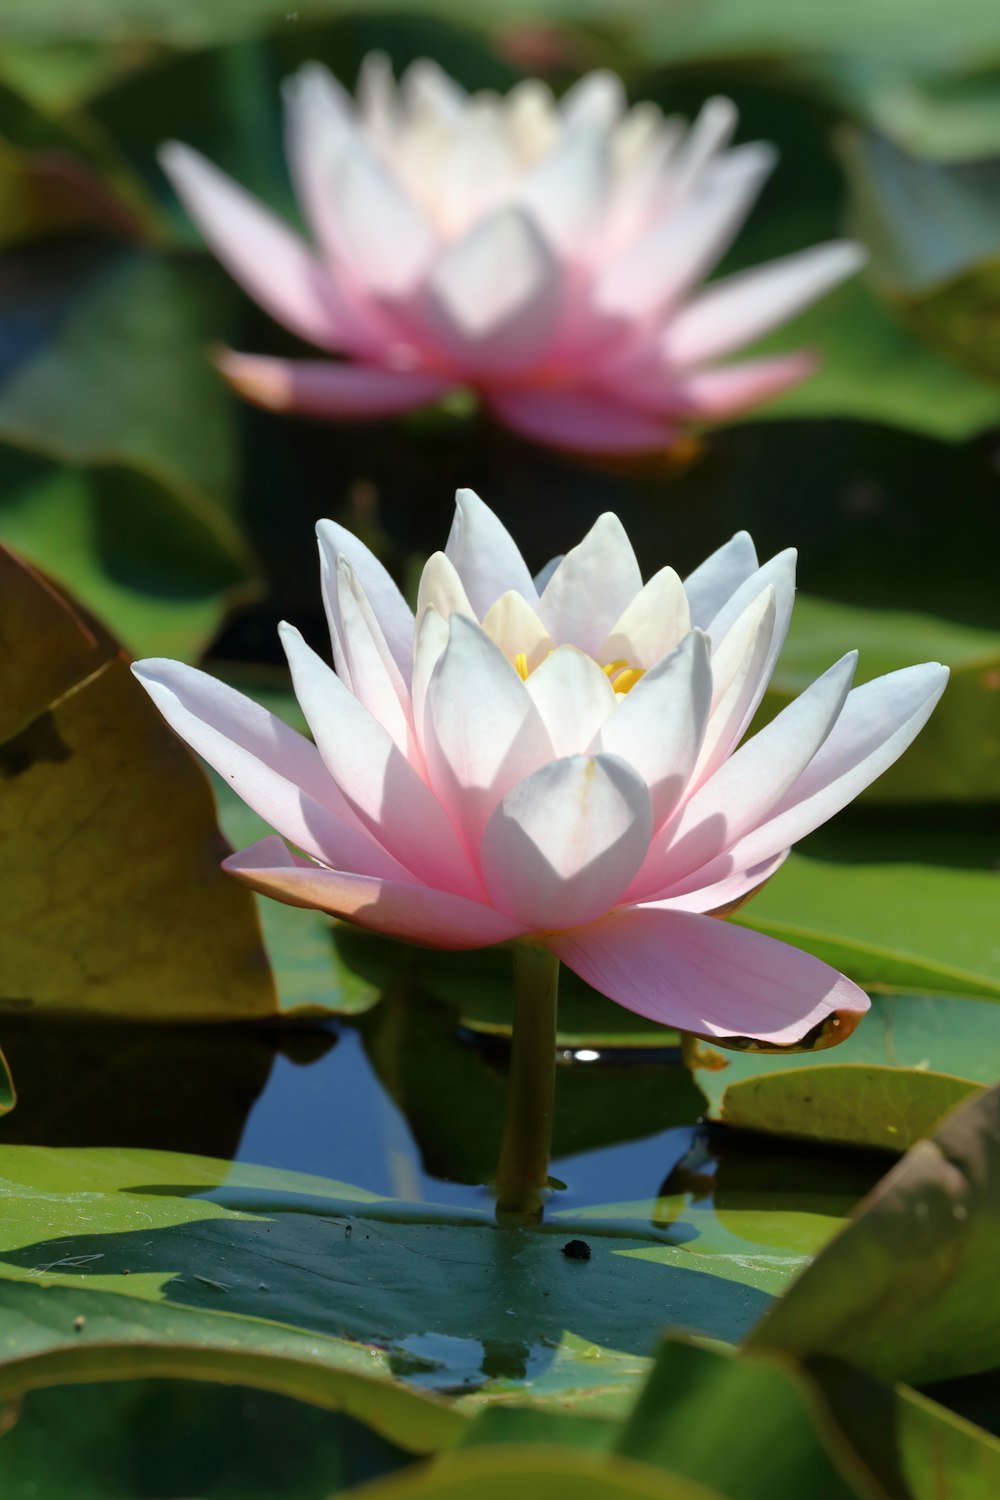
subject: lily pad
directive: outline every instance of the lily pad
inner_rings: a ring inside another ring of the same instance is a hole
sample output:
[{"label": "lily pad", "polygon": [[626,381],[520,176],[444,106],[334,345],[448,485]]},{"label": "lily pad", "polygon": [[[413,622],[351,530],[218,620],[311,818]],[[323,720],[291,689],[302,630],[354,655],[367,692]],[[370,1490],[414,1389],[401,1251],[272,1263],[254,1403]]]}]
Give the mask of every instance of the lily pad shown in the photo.
[{"label": "lily pad", "polygon": [[732,1084],[722,1097],[721,1115],[724,1122],[735,1127],[847,1146],[869,1146],[903,1152],[934,1129],[951,1109],[969,1097],[983,1092],[982,1086],[948,1075],[921,1070],[849,1065],[813,1066],[771,1073]]},{"label": "lily pad", "polygon": [[205,273],[138,252],[71,254],[61,247],[12,260],[0,306],[6,353],[0,363],[0,538],[65,583],[138,654],[169,653],[195,657],[217,629],[227,608],[256,591],[256,564],[231,514],[234,462],[231,401],[204,359],[206,309],[218,288]]},{"label": "lily pad", "polygon": [[0,885],[7,926],[0,959],[0,993],[7,1008],[163,1019],[232,1019],[273,1014],[277,1007],[251,901],[217,867],[226,850],[214,820],[210,789],[186,750],[166,728],[111,641],[95,633],[66,600],[10,552],[0,551],[0,637],[9,674],[0,729],[0,821],[7,849]]},{"label": "lily pad", "polygon": [[915,1145],[858,1209],[853,1221],[828,1244],[748,1339],[749,1348],[782,1349],[798,1356],[829,1356],[844,1359],[880,1377],[919,1383],[987,1370],[1000,1363],[1000,1295],[996,1275],[996,1248],[1000,1231],[1000,1090],[999,1086],[955,1109],[931,1138]]}]

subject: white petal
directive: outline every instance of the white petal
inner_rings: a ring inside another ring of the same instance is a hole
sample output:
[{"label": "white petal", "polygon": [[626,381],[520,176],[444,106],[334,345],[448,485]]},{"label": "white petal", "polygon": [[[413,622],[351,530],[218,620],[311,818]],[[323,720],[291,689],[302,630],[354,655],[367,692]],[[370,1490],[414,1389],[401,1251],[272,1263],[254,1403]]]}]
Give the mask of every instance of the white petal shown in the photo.
[{"label": "white petal", "polygon": [[389,649],[404,681],[409,682],[413,655],[415,623],[413,613],[386,569],[370,550],[351,532],[331,520],[321,520],[316,527],[321,562],[324,602],[332,637],[336,638],[338,613],[336,599],[336,565],[338,554],[345,556],[353,568],[377,619]]},{"label": "white petal", "polygon": [[551,153],[524,179],[518,198],[547,236],[550,242],[561,254],[586,258],[589,238],[599,226],[606,210],[610,170],[607,135],[592,128],[581,128],[568,133],[560,147]]},{"label": "white petal", "polygon": [[520,593],[509,591],[498,599],[485,614],[481,622],[483,630],[498,646],[511,663],[515,663],[517,655],[523,654],[528,672],[532,672],[544,662],[549,653],[555,649],[555,643],[546,631],[534,609],[528,604]]},{"label": "white petal", "polygon": [[442,163],[441,179],[435,194],[437,221],[448,235],[464,234],[479,218],[494,211],[512,197],[520,175],[520,165],[497,102],[475,100],[465,112],[459,128],[453,132]]},{"label": "white petal", "polygon": [[407,759],[419,765],[420,755],[414,739],[410,714],[409,692],[392,657],[373,611],[348,561],[342,557],[338,560],[337,596],[348,682],[357,698],[390,735]]},{"label": "white petal", "polygon": [[650,670],[633,687],[601,729],[592,748],[618,755],[628,762],[646,782],[651,798],[654,830],[660,827],[676,806],[687,785],[699,751],[711,704],[712,678],[707,640],[701,632],[691,632],[676,649]]},{"label": "white petal", "polygon": [[593,656],[627,606],[642,588],[641,574],[629,539],[618,517],[609,512],[601,516],[580,543],[565,555],[546,586],[539,602],[538,615],[557,643],[574,645]]},{"label": "white petal", "polygon": [[449,642],[434,669],[426,696],[424,715],[424,748],[429,774],[438,796],[464,831],[470,850],[478,850],[483,828],[498,801],[516,783],[552,757],[552,746],[541,719],[519,675],[477,624],[461,614],[451,616]]},{"label": "white petal", "polygon": [[647,670],[671,651],[691,630],[691,618],[687,595],[678,574],[671,567],[664,567],[651,578],[627,606],[597,653],[598,660],[604,663],[624,658],[629,664]]},{"label": "white petal", "polygon": [[279,630],[292,674],[295,691],[326,767],[358,817],[405,868],[429,885],[477,899],[481,886],[453,827],[438,801],[386,732],[338,678],[306,644],[295,628],[283,623]]},{"label": "white petal", "polygon": [[832,242],[771,262],[765,266],[731,276],[709,286],[674,319],[664,334],[662,345],[665,358],[677,365],[700,364],[738,349],[780,325],[859,269],[865,258],[861,247],[848,242]]},{"label": "white petal", "polygon": [[476,615],[455,566],[444,552],[438,551],[430,556],[425,564],[419,581],[416,617],[418,632],[427,609],[433,608],[446,622],[454,612],[475,619]]},{"label": "white petal", "polygon": [[671,165],[670,191],[675,201],[691,190],[705,170],[726,147],[736,127],[738,114],[735,104],[727,98],[718,95],[707,101],[675,152]]},{"label": "white petal", "polygon": [[164,659],[150,659],[133,664],[133,671],[172,728],[217,771],[250,808],[300,848],[326,864],[365,875],[409,882],[413,877],[396,862],[358,820],[325,767],[315,746],[258,704],[194,668]]},{"label": "white petal", "polygon": [[415,730],[422,748],[425,738],[425,723],[426,695],[435,666],[446,648],[449,637],[449,625],[432,604],[423,612],[416,636],[412,680],[412,711]]},{"label": "white petal", "polygon": [[421,58],[412,63],[402,75],[399,86],[404,108],[409,114],[427,114],[445,123],[450,123],[461,115],[468,102],[466,91],[435,62],[427,58]]},{"label": "white petal", "polygon": [[479,374],[513,371],[535,360],[549,338],[559,310],[560,275],[554,259],[538,229],[521,210],[506,207],[474,226],[468,233],[448,247],[436,263],[428,282],[427,318],[431,333],[449,356]]},{"label": "white petal", "polygon": [[336,181],[336,198],[339,216],[337,244],[339,255],[344,256],[361,283],[384,295],[401,296],[411,292],[428,269],[436,246],[435,236],[420,209],[397,180],[368,152],[359,147],[344,158]]},{"label": "white petal", "polygon": [[456,512],[445,550],[447,556],[455,566],[476,615],[481,618],[502,595],[512,590],[518,593],[533,607],[537,602],[538,594],[522,555],[506,529],[491,509],[470,489],[460,489],[456,495]]},{"label": "white petal", "polygon": [[551,653],[527,679],[527,690],[542,718],[557,757],[580,754],[587,750],[604,723],[616,710],[616,695],[607,676],[592,658],[571,646],[561,646]]},{"label": "white petal", "polygon": [[488,824],[483,839],[483,876],[493,904],[539,931],[553,931],[591,921],[611,909],[642,861],[652,829],[648,792],[639,777],[617,757],[600,755],[595,757],[579,756],[553,761],[519,784],[505,797]]},{"label": "white petal", "polygon": [[746,531],[740,531],[710,556],[686,578],[684,584],[690,607],[692,623],[705,630],[739,586],[758,569],[758,560],[751,537]]},{"label": "white petal", "polygon": [[623,114],[626,106],[625,92],[621,79],[610,70],[596,70],[586,75],[565,92],[559,102],[559,111],[567,126],[590,125],[602,131],[608,131]]},{"label": "white petal", "polygon": [[385,54],[377,51],[366,55],[361,64],[356,89],[358,113],[369,140],[379,149],[389,150],[399,124],[399,100],[390,60]]},{"label": "white petal", "polygon": [[748,726],[767,686],[787,635],[794,602],[797,553],[794,549],[788,549],[772,558],[740,585],[706,627],[712,642],[721,643],[749,603],[770,587],[774,587],[775,599],[774,623],[768,647],[759,670],[755,689],[748,698],[742,722],[735,728],[732,743],[736,743]]},{"label": "white petal", "polygon": [[759,700],[761,683],[767,681],[766,666],[774,634],[776,609],[774,587],[769,585],[750,603],[721,640],[712,657],[713,693],[712,710],[699,756],[691,780],[695,788],[715,772],[738,742]]}]

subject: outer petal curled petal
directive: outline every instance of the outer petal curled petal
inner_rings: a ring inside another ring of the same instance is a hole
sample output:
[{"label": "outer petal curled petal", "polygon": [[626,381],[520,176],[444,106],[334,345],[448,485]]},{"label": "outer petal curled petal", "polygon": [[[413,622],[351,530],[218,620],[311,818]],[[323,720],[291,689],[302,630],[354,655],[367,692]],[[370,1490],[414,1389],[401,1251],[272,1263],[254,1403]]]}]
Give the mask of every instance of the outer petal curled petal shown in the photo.
[{"label": "outer petal curled petal", "polygon": [[275,357],[249,355],[227,350],[216,355],[216,365],[232,387],[246,399],[269,410],[321,417],[377,418],[415,409],[442,398],[452,387],[452,381],[419,372],[397,371],[360,364],[291,360]]},{"label": "outer petal curled petal", "polygon": [[224,862],[224,868],[244,884],[286,904],[322,910],[349,919],[366,928],[413,943],[448,949],[471,949],[499,943],[523,934],[525,929],[513,919],[481,903],[418,884],[405,884],[326,869],[295,857],[278,838],[269,838],[233,855]]},{"label": "outer petal curled petal", "polygon": [[779,1046],[801,1042],[814,1028],[826,1021],[847,1036],[871,1002],[857,985],[811,955],[753,931],[716,918],[673,910],[641,906],[622,909],[587,927],[548,936],[545,944],[587,983],[629,1009],[664,1025],[709,1036],[743,1036]]}]

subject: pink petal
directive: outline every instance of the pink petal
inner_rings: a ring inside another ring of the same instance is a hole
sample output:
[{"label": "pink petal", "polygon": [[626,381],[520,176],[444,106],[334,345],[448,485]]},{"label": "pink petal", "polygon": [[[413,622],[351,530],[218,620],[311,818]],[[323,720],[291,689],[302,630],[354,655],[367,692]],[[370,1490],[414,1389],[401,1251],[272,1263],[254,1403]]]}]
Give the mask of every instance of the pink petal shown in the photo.
[{"label": "pink petal", "polygon": [[538,595],[527,566],[517,546],[499,519],[472,489],[459,489],[456,495],[456,512],[445,550],[446,554],[456,569],[475,613],[481,619],[498,599],[507,592],[514,591],[535,607]]},{"label": "pink petal", "polygon": [[[772,149],[759,143],[739,148],[720,163],[700,192],[687,198],[677,209],[666,209],[646,232],[606,266],[597,279],[594,294],[597,306],[603,311],[640,319],[656,313],[683,295],[713,267],[735,237],[776,158]],[[642,380],[636,380],[629,394],[639,401],[644,389]]]},{"label": "pink petal", "polygon": [[899,758],[925,724],[947,685],[948,669],[934,662],[906,668],[869,682],[853,690],[826,741],[762,822],[727,850],[726,855],[678,883],[678,890],[689,890],[696,880],[699,886],[721,877],[727,868],[743,868],[769,858],[776,851],[791,845],[832,817]]},{"label": "pink petal", "polygon": [[691,781],[692,791],[708,779],[725,760],[741,737],[768,678],[767,664],[774,636],[776,614],[775,589],[770,585],[752,601],[718,643],[712,655],[713,700],[709,721]]},{"label": "pink petal", "polygon": [[[684,877],[715,859],[767,818],[824,743],[843,707],[857,663],[857,652],[849,652],[726,761],[681,808],[677,817],[658,834],[632,894],[634,900],[652,899],[669,894]],[[742,862],[737,868],[760,861],[756,858]]]},{"label": "pink petal", "polygon": [[342,557],[337,562],[337,600],[347,678],[354,694],[389,734],[407,759],[419,767],[421,754],[413,733],[409,691],[392,657],[373,611],[348,561]]},{"label": "pink petal", "polygon": [[692,888],[686,894],[668,897],[644,904],[644,909],[657,909],[676,910],[707,914],[712,914],[733,909],[737,905],[741,905],[783,865],[792,850],[784,849],[766,860],[733,874],[724,875],[713,884]]},{"label": "pink petal", "polygon": [[677,366],[701,364],[734,351],[782,324],[861,267],[865,257],[860,247],[849,242],[830,242],[715,282],[678,314],[664,334],[661,351],[668,363]]},{"label": "pink petal", "polygon": [[482,378],[509,375],[537,361],[557,322],[562,277],[552,252],[531,220],[519,209],[506,207],[478,223],[442,253],[428,279],[426,305],[427,336],[463,374]]},{"label": "pink petal", "polygon": [[287,838],[319,860],[367,875],[405,881],[412,878],[361,825],[326,769],[314,745],[255,702],[204,673],[174,661],[147,658],[131,668],[171,727],[230,784],[243,801]]},{"label": "pink petal", "polygon": [[324,601],[332,636],[340,629],[336,595],[337,559],[342,555],[348,560],[361,585],[377,619],[389,649],[404,681],[409,682],[414,648],[414,616],[397,586],[383,565],[356,535],[333,521],[323,519],[317,523],[316,531],[320,554]]},{"label": "pink petal", "polygon": [[417,884],[407,884],[321,868],[293,856],[279,838],[268,838],[229,857],[222,867],[248,887],[287,904],[326,911],[377,932],[417,944],[456,950],[489,946],[522,935],[526,929],[515,920],[477,902]]},{"label": "pink petal", "polygon": [[810,955],[758,933],[713,917],[643,906],[620,910],[586,928],[546,936],[546,945],[587,983],[632,1011],[664,1025],[708,1036],[745,1036],[776,1045],[793,1045],[835,1012],[846,1013],[842,1024],[847,1034],[871,1002],[853,982]]},{"label": "pink petal", "polygon": [[161,149],[160,161],[179,197],[221,261],[252,298],[280,322],[310,342],[331,350],[355,348],[353,321],[345,317],[331,277],[299,236],[253,197],[199,153],[178,143],[170,143]]},{"label": "pink petal", "polygon": [[430,268],[437,246],[436,237],[424,214],[391,170],[385,167],[359,140],[344,157],[332,187],[337,207],[336,237],[339,257],[346,262],[361,283],[386,298],[410,296]]},{"label": "pink petal", "polygon": [[248,355],[226,350],[216,356],[217,367],[241,396],[267,409],[320,417],[375,418],[407,411],[440,399],[453,387],[453,382],[423,373],[396,371],[362,364],[290,360],[274,357]]},{"label": "pink petal", "polygon": [[493,903],[535,929],[545,931],[583,924],[610,910],[641,864],[653,829],[648,791],[639,776],[617,756],[572,756],[549,763],[518,784],[503,799],[485,828],[482,845],[482,873]]},{"label": "pink petal", "polygon": [[284,623],[278,628],[289,662],[295,691],[326,767],[355,813],[402,865],[425,884],[477,898],[481,886],[449,818],[418,772],[410,765],[391,738],[325,663],[306,645],[298,631]]},{"label": "pink petal", "polygon": [[599,392],[580,390],[556,390],[539,388],[508,392],[492,391],[487,394],[487,406],[501,422],[530,439],[575,451],[603,454],[665,451],[678,435],[678,428]]},{"label": "pink petal", "polygon": [[675,399],[693,414],[706,419],[722,420],[770,399],[807,378],[817,368],[818,358],[811,352],[801,351],[793,354],[743,362],[719,368],[690,373],[676,380]]},{"label": "pink petal", "polygon": [[693,625],[706,629],[739,587],[757,570],[759,565],[753,542],[748,532],[740,531],[708,558],[684,580]]}]

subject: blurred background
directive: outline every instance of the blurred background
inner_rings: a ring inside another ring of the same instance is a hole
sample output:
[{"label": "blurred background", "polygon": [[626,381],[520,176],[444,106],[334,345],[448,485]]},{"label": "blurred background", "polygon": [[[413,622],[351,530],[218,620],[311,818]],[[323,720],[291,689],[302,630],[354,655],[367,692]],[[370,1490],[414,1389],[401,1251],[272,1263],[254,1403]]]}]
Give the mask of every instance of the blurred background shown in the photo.
[{"label": "blurred background", "polygon": [[[983,805],[1000,796],[1000,8],[988,0],[848,0],[818,8],[771,0],[550,0],[546,7],[505,0],[472,12],[447,0],[391,8],[305,0],[4,0],[0,22],[0,538],[54,576],[134,653],[204,659],[238,679],[282,685],[274,626],[284,616],[323,639],[312,526],[326,514],[362,532],[404,584],[446,535],[456,485],[473,485],[506,521],[535,567],[577,539],[604,508],[620,512],[647,572],[670,560],[683,573],[740,526],[750,528],[762,556],[789,544],[800,547],[802,600],[768,711],[851,645],[862,646],[861,677],[934,656],[956,669],[946,701],[914,751],[869,794],[880,801],[945,804],[952,861],[987,836],[978,813],[962,819],[956,804]],[[462,405],[381,423],[324,423],[252,409],[230,393],[207,358],[213,345],[299,356],[310,353],[249,300],[213,260],[158,169],[155,148],[172,136],[197,147],[293,223],[298,215],[282,151],[280,82],[306,60],[322,60],[349,89],[370,50],[382,49],[399,69],[430,56],[468,88],[506,89],[523,76],[543,76],[558,93],[595,66],[618,71],[631,96],[692,116],[710,94],[730,95],[741,111],[737,140],[771,140],[781,159],[721,273],[848,233],[867,245],[869,267],[767,341],[767,349],[817,348],[821,372],[741,422],[703,432],[680,452],[607,464],[523,443]]]}]

